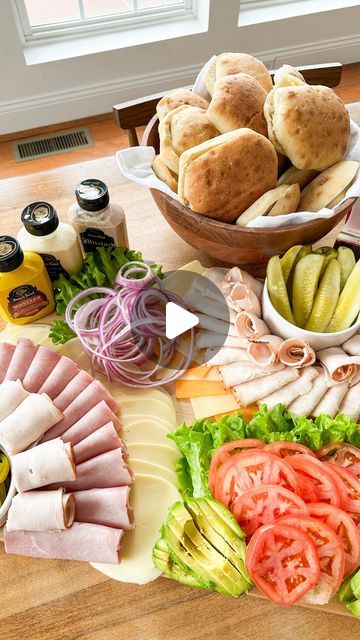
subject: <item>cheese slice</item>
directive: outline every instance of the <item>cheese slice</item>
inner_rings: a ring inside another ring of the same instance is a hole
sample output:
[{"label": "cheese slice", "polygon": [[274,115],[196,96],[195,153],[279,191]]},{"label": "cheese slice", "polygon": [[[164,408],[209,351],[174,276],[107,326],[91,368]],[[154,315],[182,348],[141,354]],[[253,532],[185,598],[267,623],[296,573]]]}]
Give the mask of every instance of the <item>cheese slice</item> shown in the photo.
[{"label": "cheese slice", "polygon": [[152,549],[160,535],[159,531],[171,505],[181,499],[179,492],[173,484],[163,478],[149,474],[135,473],[135,480],[130,493],[130,502],[135,512],[135,527],[133,531],[125,532],[123,540],[123,553],[120,565],[113,564],[91,563],[94,568],[111,578],[119,581],[140,584],[145,584],[155,579],[161,575],[161,571],[154,566],[152,560]]},{"label": "cheese slice", "polygon": [[191,398],[191,404],[196,419],[201,419],[214,416],[218,414],[232,412],[230,411],[239,410],[239,406],[233,395],[230,393],[226,395],[206,396]]},{"label": "cheese slice", "polygon": [[176,425],[172,422],[165,419],[152,414],[135,414],[123,412],[120,416],[121,422],[125,427],[130,425],[133,423],[141,421],[145,424],[150,422],[154,422],[160,426],[168,432],[174,429]]},{"label": "cheese slice", "polygon": [[[175,467],[175,463],[179,458],[181,454],[178,450],[166,444],[152,444],[144,442],[136,442],[134,443],[129,443],[127,447],[130,459],[140,459],[156,465],[159,465],[164,468],[174,471]],[[171,442],[167,437],[166,442]]]},{"label": "cheese slice", "polygon": [[219,420],[222,416],[230,414],[230,415],[238,412],[242,412],[241,413],[246,422],[248,422],[253,418],[254,414],[258,412],[260,410],[259,409],[258,405],[254,403],[254,404],[249,405],[246,407],[242,407],[238,406],[238,408],[234,411],[227,411],[223,413],[214,415],[215,420]]},{"label": "cheese slice", "polygon": [[229,395],[232,396],[231,392],[225,389],[222,380],[208,380],[206,378],[201,380],[194,380],[180,379],[176,381],[176,398],[179,399],[194,398],[204,396]]},{"label": "cheese slice", "polygon": [[122,437],[126,445],[131,443],[142,442],[157,445],[166,445],[176,449],[176,444],[166,437],[169,431],[153,419],[152,421],[148,420],[140,420],[124,426],[121,432]]},{"label": "cheese slice", "polygon": [[177,479],[175,471],[169,469],[145,460],[133,458],[129,458],[129,463],[133,472],[136,474],[139,473],[150,474],[154,476],[163,478],[168,481],[176,487],[177,487]]}]

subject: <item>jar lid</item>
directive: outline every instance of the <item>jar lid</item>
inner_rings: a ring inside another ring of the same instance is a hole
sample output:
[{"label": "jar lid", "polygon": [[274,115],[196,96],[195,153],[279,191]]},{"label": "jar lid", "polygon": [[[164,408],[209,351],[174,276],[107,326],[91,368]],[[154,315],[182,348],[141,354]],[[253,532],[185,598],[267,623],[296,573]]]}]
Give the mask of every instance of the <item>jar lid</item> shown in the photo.
[{"label": "jar lid", "polygon": [[18,241],[14,238],[10,236],[4,235],[0,237],[0,272],[8,272],[14,270],[19,267],[22,263],[24,258],[23,252]]},{"label": "jar lid", "polygon": [[107,186],[103,181],[96,179],[87,179],[80,182],[75,189],[75,193],[77,201],[80,207],[86,211],[95,212],[103,210],[109,204],[109,195]]},{"label": "jar lid", "polygon": [[59,224],[59,220],[55,208],[49,203],[42,201],[37,201],[28,205],[23,211],[21,215],[21,220],[23,223],[26,230],[31,234],[37,236],[46,236],[56,230]]}]

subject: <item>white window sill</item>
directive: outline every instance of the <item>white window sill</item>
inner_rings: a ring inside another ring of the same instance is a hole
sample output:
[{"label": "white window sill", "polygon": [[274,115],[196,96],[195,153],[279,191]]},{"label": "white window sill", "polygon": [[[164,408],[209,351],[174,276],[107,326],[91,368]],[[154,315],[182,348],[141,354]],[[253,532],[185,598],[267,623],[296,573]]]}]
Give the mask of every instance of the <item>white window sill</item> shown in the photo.
[{"label": "white window sill", "polygon": [[273,3],[268,0],[260,0],[258,5],[250,1],[241,0],[238,26],[245,26],[274,21],[304,15],[339,9],[343,9],[360,5],[358,0],[325,0],[289,0],[273,0]]},{"label": "white window sill", "polygon": [[27,42],[23,44],[23,51],[26,62],[28,66],[62,60],[104,52],[116,50],[198,34],[207,32],[209,24],[209,0],[199,0],[198,4],[203,10],[198,11],[198,15],[188,16],[161,23],[144,25],[111,32],[81,35],[55,40],[48,39],[45,41]]}]

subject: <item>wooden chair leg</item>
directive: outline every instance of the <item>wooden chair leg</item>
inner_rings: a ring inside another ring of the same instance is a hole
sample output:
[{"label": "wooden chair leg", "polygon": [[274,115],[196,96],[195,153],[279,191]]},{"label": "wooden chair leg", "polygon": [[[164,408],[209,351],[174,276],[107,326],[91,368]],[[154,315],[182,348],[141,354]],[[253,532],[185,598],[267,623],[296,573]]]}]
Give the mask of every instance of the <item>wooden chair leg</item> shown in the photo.
[{"label": "wooden chair leg", "polygon": [[133,128],[131,129],[125,129],[129,142],[129,146],[132,147],[139,146],[139,142],[136,130],[137,129]]}]

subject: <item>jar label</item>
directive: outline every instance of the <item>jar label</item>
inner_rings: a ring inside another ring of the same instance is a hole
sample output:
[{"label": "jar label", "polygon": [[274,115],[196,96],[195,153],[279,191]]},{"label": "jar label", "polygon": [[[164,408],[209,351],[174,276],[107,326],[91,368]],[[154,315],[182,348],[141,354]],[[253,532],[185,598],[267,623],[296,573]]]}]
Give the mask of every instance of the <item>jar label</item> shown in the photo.
[{"label": "jar label", "polygon": [[39,290],[35,287],[31,285],[22,285],[10,291],[8,298],[8,314],[15,319],[29,317],[37,315],[40,311],[48,305],[49,301],[45,293]]},{"label": "jar label", "polygon": [[59,260],[54,256],[50,254],[45,254],[39,253],[44,262],[51,281],[55,281],[59,278],[61,274],[68,278],[69,276],[68,272],[64,268]]},{"label": "jar label", "polygon": [[92,252],[98,247],[115,248],[116,246],[115,242],[113,237],[106,235],[103,230],[96,228],[88,227],[85,231],[80,233],[81,241],[85,252]]}]

